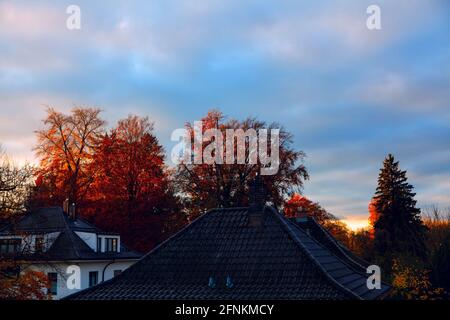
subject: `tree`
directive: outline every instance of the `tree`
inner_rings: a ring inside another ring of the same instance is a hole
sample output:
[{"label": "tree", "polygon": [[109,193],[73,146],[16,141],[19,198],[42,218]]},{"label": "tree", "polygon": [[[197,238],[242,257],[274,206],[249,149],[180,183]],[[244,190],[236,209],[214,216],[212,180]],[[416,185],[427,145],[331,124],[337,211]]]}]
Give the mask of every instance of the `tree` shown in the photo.
[{"label": "tree", "polygon": [[450,235],[448,235],[446,239],[442,242],[437,251],[433,254],[432,261],[432,271],[431,275],[432,277],[433,283],[437,286],[443,287],[449,294],[450,292]]},{"label": "tree", "polygon": [[20,167],[13,164],[0,146],[0,225],[7,222],[12,218],[21,214],[26,210],[27,201],[32,185],[33,169],[28,164]]},{"label": "tree", "polygon": [[[223,207],[244,206],[248,205],[248,196],[249,184],[264,166],[260,161],[251,164],[249,160],[252,155],[249,147],[251,138],[247,137],[245,141],[245,146],[234,144],[233,154],[237,157],[241,151],[245,158],[245,163],[228,164],[216,162],[212,164],[203,163],[199,164],[182,162],[178,165],[175,179],[179,187],[179,191],[184,197],[191,219],[205,210],[216,207]],[[296,151],[291,148],[292,135],[276,123],[267,124],[254,118],[248,118],[242,121],[234,119],[225,120],[225,116],[220,111],[212,110],[202,119],[202,133],[209,129],[219,129],[223,136],[227,137],[227,129],[248,131],[253,129],[257,136],[260,129],[280,129],[279,140],[279,169],[276,174],[263,176],[263,178],[269,199],[275,206],[282,206],[285,196],[292,190],[299,190],[303,185],[303,181],[308,178],[307,170],[302,163],[304,156],[303,151]],[[187,123],[186,128],[190,135],[191,140],[194,134],[194,124]],[[200,147],[204,152],[212,140],[205,139]],[[225,143],[224,154],[227,152]],[[216,151],[213,156],[217,155]]]},{"label": "tree", "polygon": [[397,258],[394,258],[392,265],[392,283],[393,289],[390,295],[393,299],[420,300],[436,300],[446,298],[446,293],[444,289],[439,287],[433,287],[432,283],[430,280],[430,271],[410,265],[404,263]]},{"label": "tree", "polygon": [[150,249],[161,240],[161,230],[165,221],[172,215],[178,212],[177,201],[173,194],[173,189],[169,180],[164,161],[164,150],[153,133],[153,125],[147,117],[130,116],[126,119],[120,120],[115,128],[101,140],[93,158],[93,171],[95,175],[89,197],[89,204],[86,210],[88,218],[94,221],[96,225],[101,226],[107,230],[119,232],[122,236],[125,242],[135,249],[146,251]]},{"label": "tree", "polygon": [[31,269],[23,271],[19,273],[15,271],[19,269],[19,261],[7,260],[0,260],[0,300],[50,300],[51,296],[48,292],[49,284],[47,275],[44,273],[36,271]]},{"label": "tree", "polygon": [[296,217],[300,211],[305,213],[307,216],[314,217],[318,222],[322,224],[329,220],[333,220],[337,219],[333,215],[329,213],[318,204],[320,203],[313,202],[307,198],[303,196],[298,193],[293,193],[290,199],[285,203],[284,208],[285,216],[289,218]]},{"label": "tree", "polygon": [[68,197],[72,203],[78,203],[83,201],[93,180],[93,172],[89,169],[95,151],[103,134],[105,122],[99,116],[101,110],[92,108],[74,108],[68,116],[49,107],[47,111],[47,117],[43,120],[44,128],[36,132],[38,141],[35,151],[40,160],[40,165],[37,174],[36,182],[37,186],[34,201],[36,205],[59,205]]},{"label": "tree", "polygon": [[371,202],[369,204],[369,208],[368,206],[369,212],[369,227],[370,225],[369,233],[371,238],[373,239],[375,236],[375,225],[378,220],[380,214],[379,213],[377,210],[377,198],[372,198]]},{"label": "tree", "polygon": [[436,205],[434,205],[425,209],[425,217],[424,221],[429,230],[427,240],[427,248],[430,256],[431,276],[432,283],[436,286],[444,288],[449,295],[450,293],[450,207],[445,210],[440,208]]},{"label": "tree", "polygon": [[371,231],[367,229],[358,229],[358,230],[350,232],[349,237],[349,246],[350,250],[358,256],[367,261],[372,261],[373,257],[373,237]]},{"label": "tree", "polygon": [[[33,170],[28,164],[20,167],[13,164],[5,153],[0,147],[0,226],[4,223],[12,223],[26,211],[27,201],[32,185]],[[0,300],[7,299],[21,300],[26,299],[48,299],[49,297],[46,293],[46,289],[48,285],[47,278],[45,274],[30,270],[25,269],[21,270],[22,262],[15,259],[15,257],[6,256],[2,254],[0,258]]]},{"label": "tree", "polygon": [[414,199],[413,186],[407,182],[406,171],[399,170],[399,164],[390,153],[385,160],[378,179],[378,185],[375,196],[375,206],[379,216],[374,226],[375,230],[375,250],[378,255],[385,257],[388,261],[395,257],[404,256],[420,258],[422,260],[426,258],[426,252],[425,239],[427,230],[422,221],[420,215],[420,209],[416,208],[416,202]]}]

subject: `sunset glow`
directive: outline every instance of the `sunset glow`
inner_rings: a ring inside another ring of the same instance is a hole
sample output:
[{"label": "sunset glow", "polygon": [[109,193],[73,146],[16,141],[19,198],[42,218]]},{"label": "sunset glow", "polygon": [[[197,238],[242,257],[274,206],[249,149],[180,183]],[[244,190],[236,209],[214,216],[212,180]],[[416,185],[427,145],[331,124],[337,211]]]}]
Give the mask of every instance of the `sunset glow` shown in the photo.
[{"label": "sunset glow", "polygon": [[367,218],[361,217],[362,218],[356,217],[355,218],[351,217],[353,218],[342,219],[341,221],[345,223],[352,231],[356,231],[359,229],[364,229],[369,227],[369,226]]}]

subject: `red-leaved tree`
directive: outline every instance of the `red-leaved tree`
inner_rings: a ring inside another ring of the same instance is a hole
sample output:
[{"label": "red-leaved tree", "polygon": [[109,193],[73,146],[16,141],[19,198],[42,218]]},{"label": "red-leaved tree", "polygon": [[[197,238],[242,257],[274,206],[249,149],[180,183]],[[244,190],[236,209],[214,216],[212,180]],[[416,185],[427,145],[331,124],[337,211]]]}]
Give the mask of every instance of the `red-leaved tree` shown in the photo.
[{"label": "red-leaved tree", "polygon": [[166,227],[165,222],[178,213],[177,202],[172,189],[164,162],[164,150],[153,133],[153,125],[147,117],[130,116],[126,119],[120,120],[115,128],[103,137],[95,154],[92,169],[95,174],[86,211],[87,217],[97,225],[107,230],[119,232],[122,236],[125,242],[135,249],[143,251],[147,251],[160,241]]}]

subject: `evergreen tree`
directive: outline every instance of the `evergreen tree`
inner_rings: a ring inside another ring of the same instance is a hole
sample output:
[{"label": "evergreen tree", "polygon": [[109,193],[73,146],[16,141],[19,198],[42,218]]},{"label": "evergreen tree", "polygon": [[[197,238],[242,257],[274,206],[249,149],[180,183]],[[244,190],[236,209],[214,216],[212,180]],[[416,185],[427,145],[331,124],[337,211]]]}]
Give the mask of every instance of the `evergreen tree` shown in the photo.
[{"label": "evergreen tree", "polygon": [[406,171],[399,170],[399,164],[390,153],[385,160],[378,179],[378,185],[375,196],[375,205],[379,216],[374,226],[375,232],[375,250],[378,255],[384,257],[387,263],[395,257],[419,258],[424,261],[426,255],[425,237],[427,230],[421,219],[420,213],[420,209],[416,208],[416,202],[414,199],[413,186],[407,182]]}]

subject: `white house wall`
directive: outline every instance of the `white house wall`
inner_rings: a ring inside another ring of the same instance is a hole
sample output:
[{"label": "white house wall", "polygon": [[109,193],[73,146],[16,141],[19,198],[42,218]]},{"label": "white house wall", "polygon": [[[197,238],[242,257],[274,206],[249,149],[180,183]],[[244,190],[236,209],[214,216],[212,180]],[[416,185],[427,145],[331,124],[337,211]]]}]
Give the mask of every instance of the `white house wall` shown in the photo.
[{"label": "white house wall", "polygon": [[[89,287],[89,272],[96,271],[98,272],[98,283],[102,283],[102,276],[105,266],[108,266],[105,270],[105,281],[113,278],[114,272],[116,270],[124,271],[138,260],[133,261],[117,261],[111,264],[111,261],[94,261],[72,262],[59,263],[37,264],[31,266],[32,269],[38,271],[43,272],[46,274],[52,272],[58,273],[58,280],[57,295],[52,298],[56,300],[66,296],[87,288]],[[76,265],[80,267],[81,275],[81,290],[74,289],[70,291],[67,286],[67,278],[71,275],[66,274],[67,267],[71,265]]]}]

